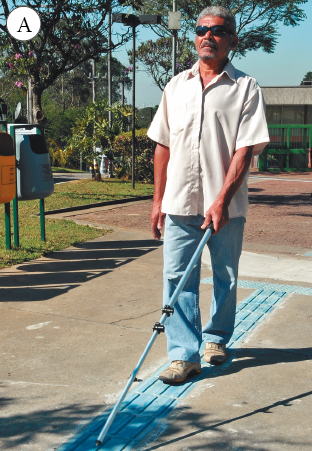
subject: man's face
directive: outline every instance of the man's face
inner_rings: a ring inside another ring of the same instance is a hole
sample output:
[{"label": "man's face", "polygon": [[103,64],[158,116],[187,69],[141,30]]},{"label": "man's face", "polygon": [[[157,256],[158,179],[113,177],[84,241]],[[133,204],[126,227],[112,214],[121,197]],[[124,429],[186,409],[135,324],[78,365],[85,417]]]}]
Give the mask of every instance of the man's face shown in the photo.
[{"label": "man's face", "polygon": [[[238,40],[237,36],[234,36],[227,32],[221,36],[214,36],[209,29],[205,36],[200,36],[196,35],[195,40],[196,49],[198,53],[199,58],[205,60],[214,60],[219,59],[221,60],[227,58],[230,50],[236,47]],[[218,17],[210,16],[205,16],[199,21],[198,25],[210,27],[216,25],[222,25],[227,28],[226,22],[224,18]]]}]

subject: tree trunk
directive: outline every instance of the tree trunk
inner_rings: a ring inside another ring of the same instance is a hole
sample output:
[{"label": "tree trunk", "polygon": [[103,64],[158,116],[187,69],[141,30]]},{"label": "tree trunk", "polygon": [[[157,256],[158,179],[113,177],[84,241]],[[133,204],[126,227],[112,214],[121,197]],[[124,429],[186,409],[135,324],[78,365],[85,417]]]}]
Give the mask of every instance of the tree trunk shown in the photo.
[{"label": "tree trunk", "polygon": [[33,86],[32,98],[33,106],[32,104],[33,119],[34,123],[39,124],[42,126],[42,133],[44,132],[44,128],[47,122],[47,120],[42,109],[41,103],[42,89],[40,88],[35,84]]}]

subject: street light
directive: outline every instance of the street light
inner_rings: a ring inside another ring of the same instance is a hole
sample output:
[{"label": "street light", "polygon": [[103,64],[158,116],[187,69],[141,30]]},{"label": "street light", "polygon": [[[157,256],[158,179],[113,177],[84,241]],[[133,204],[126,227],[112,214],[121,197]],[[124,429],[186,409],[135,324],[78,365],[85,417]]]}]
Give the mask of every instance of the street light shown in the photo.
[{"label": "street light", "polygon": [[132,55],[133,75],[132,98],[132,157],[132,188],[135,189],[135,30],[138,25],[149,24],[161,24],[161,16],[157,15],[152,15],[148,14],[142,15],[137,16],[132,14],[118,13],[112,13],[112,21],[117,23],[121,23],[132,27],[133,35],[133,48]]}]

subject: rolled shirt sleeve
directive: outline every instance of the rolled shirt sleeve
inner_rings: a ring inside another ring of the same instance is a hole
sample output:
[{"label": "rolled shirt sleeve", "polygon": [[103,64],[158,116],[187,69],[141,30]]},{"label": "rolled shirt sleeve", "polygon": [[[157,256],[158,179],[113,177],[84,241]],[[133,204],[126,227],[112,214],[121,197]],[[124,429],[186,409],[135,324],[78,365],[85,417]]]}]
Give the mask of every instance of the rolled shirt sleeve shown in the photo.
[{"label": "rolled shirt sleeve", "polygon": [[265,112],[265,102],[260,87],[257,86],[243,106],[240,117],[236,142],[235,150],[248,146],[254,146],[252,155],[255,156],[260,154],[264,148],[270,141]]},{"label": "rolled shirt sleeve", "polygon": [[166,88],[163,93],[162,98],[160,104],[147,133],[147,136],[156,142],[169,148],[170,140],[170,131],[168,119],[167,90],[166,92]]}]

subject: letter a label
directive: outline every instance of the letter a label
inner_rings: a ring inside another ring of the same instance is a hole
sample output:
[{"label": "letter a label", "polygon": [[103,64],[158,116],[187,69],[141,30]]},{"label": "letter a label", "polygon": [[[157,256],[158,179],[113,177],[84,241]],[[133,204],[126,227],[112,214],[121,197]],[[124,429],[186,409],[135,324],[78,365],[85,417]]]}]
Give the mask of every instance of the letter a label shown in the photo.
[{"label": "letter a label", "polygon": [[21,32],[21,29],[25,27],[26,28],[28,33],[31,33],[31,29],[30,31],[28,24],[26,20],[26,18],[25,16],[19,29],[19,30],[16,31]]},{"label": "letter a label", "polygon": [[40,30],[41,22],[39,14],[33,9],[28,7],[18,7],[11,11],[7,19],[7,29],[10,35],[16,39],[22,41],[27,41],[32,39],[38,34]]}]

